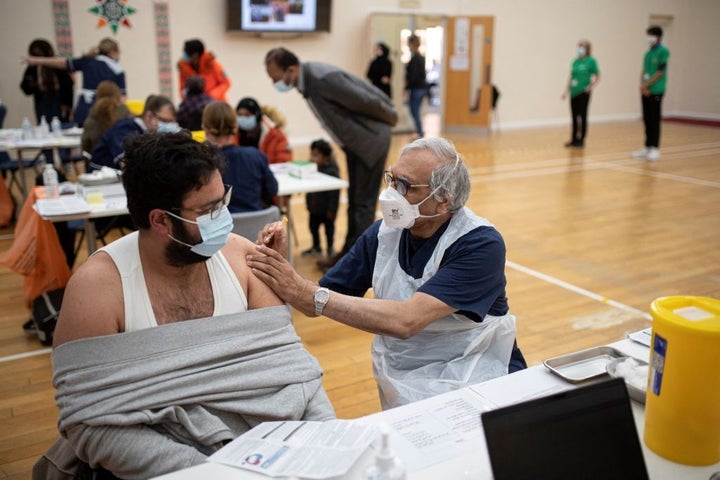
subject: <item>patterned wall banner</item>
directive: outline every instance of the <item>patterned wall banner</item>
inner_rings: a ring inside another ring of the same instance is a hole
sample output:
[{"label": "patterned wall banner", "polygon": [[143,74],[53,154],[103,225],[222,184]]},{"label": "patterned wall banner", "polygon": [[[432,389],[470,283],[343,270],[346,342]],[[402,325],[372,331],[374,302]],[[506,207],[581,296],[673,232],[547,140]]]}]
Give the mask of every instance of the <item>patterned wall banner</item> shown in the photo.
[{"label": "patterned wall banner", "polygon": [[73,53],[72,38],[68,0],[51,0],[52,5],[55,31],[55,35],[57,50],[57,55],[67,57],[71,57]]},{"label": "patterned wall banner", "polygon": [[168,2],[164,1],[154,1],[154,10],[158,64],[159,90],[161,94],[172,98],[173,87],[172,82],[172,69],[170,51],[170,38],[168,13],[169,7]]}]

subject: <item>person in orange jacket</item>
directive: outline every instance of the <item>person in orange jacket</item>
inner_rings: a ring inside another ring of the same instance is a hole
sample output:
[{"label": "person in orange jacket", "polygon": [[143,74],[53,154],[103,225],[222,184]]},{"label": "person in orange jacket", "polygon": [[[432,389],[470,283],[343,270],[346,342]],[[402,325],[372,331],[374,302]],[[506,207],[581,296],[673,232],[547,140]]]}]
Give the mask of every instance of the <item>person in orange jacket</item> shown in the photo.
[{"label": "person in orange jacket", "polygon": [[213,54],[205,51],[205,47],[201,40],[197,39],[193,39],[185,41],[182,58],[177,63],[179,72],[181,97],[185,99],[185,84],[188,77],[195,75],[201,76],[205,82],[205,92],[214,99],[220,101],[227,102],[226,93],[230,87],[230,80],[226,75],[222,66],[215,58]]}]

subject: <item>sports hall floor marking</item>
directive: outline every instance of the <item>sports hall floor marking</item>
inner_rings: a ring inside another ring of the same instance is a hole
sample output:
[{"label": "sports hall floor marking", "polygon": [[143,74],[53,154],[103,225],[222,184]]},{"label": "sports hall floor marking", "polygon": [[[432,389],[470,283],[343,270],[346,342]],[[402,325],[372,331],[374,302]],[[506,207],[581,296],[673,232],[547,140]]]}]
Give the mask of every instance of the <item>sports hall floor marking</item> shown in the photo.
[{"label": "sports hall floor marking", "polygon": [[53,350],[50,348],[43,348],[45,349],[35,350],[30,352],[26,352],[18,354],[2,357],[0,357],[0,363],[10,361],[21,359],[50,353]]},{"label": "sports hall floor marking", "polygon": [[633,313],[649,320],[653,320],[650,314],[595,293],[581,287],[569,283],[552,276],[545,274],[506,259],[506,266],[515,270],[521,272],[538,279],[592,299],[605,304],[609,305],[618,309]]}]

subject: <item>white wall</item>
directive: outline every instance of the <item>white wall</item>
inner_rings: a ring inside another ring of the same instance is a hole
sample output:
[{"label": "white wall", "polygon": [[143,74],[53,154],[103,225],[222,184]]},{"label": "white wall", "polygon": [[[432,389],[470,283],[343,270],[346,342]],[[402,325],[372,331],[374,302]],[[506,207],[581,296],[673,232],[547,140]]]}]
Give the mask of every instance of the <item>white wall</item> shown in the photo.
[{"label": "white wall", "polygon": [[[707,0],[422,0],[422,12],[450,15],[491,15],[495,17],[494,80],[501,91],[500,110],[503,127],[566,123],[568,106],[560,99],[578,38],[589,38],[601,68],[602,82],[592,98],[591,119],[638,118],[640,109],[638,80],[642,57],[646,47],[644,31],[651,13],[673,15],[671,52],[666,114],[674,112],[720,120],[720,64],[718,60],[720,1]],[[171,0],[169,4],[172,59],[180,57],[184,40],[193,37],[203,38],[207,49],[215,53],[234,83],[228,95],[232,106],[244,95],[255,96],[260,102],[277,106],[287,115],[290,136],[300,142],[322,134],[322,130],[298,92],[280,94],[274,90],[264,71],[263,60],[265,52],[274,46],[283,45],[297,53],[301,60],[326,61],[363,77],[372,51],[367,20],[370,12],[402,12],[397,2],[386,0],[333,0],[331,33],[289,38],[261,38],[225,32],[225,0]],[[0,71],[0,97],[9,109],[6,127],[18,126],[23,116],[31,116],[32,103],[18,88],[24,67],[19,62],[32,38],[45,37],[55,43],[51,4],[49,0],[2,0],[0,23],[0,42],[4,47]],[[158,91],[157,64],[152,0],[129,0],[129,5],[138,10],[130,19],[134,28],[120,27],[115,37],[121,45],[121,62],[126,70],[129,98],[141,98]],[[75,54],[80,54],[106,36],[114,36],[108,27],[95,29],[96,17],[87,10],[96,3],[91,0],[71,0],[70,13]]]}]

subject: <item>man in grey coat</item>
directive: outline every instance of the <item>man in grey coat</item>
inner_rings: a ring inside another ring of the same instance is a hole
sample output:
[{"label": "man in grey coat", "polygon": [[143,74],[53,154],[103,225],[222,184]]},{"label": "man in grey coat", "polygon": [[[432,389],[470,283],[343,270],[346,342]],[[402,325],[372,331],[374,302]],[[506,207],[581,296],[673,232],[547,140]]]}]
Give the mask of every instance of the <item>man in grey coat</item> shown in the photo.
[{"label": "man in grey coat", "polygon": [[320,123],[345,153],[349,180],[348,201],[348,225],[345,243],[339,254],[318,265],[325,270],[335,264],[351,247],[364,230],[372,224],[375,218],[376,203],[391,139],[391,127],[397,123],[397,114],[389,98],[381,91],[369,83],[354,75],[328,64],[317,62],[300,62],[296,55],[283,47],[271,49],[265,56],[266,70],[276,89],[282,92],[290,91],[294,86],[304,97]]}]

